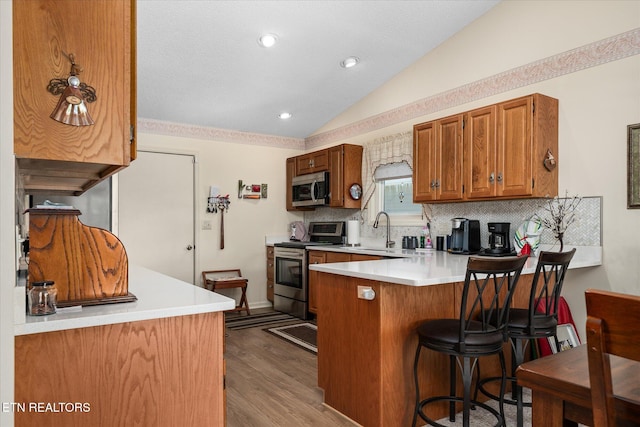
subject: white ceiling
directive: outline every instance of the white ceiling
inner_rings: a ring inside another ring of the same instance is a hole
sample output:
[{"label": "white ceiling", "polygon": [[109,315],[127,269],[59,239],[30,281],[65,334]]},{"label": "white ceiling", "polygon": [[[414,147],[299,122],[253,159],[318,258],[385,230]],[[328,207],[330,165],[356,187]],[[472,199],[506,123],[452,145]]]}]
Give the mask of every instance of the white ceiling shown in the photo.
[{"label": "white ceiling", "polygon": [[[305,138],[380,86],[497,4],[499,0],[347,1],[287,1],[137,0],[137,39],[138,116],[142,118],[270,135]],[[256,39],[265,32],[278,34],[278,43],[269,49],[259,46]],[[344,69],[338,65],[346,56],[358,56],[361,62],[356,68]],[[276,116],[286,110],[294,116],[285,122]]]}]

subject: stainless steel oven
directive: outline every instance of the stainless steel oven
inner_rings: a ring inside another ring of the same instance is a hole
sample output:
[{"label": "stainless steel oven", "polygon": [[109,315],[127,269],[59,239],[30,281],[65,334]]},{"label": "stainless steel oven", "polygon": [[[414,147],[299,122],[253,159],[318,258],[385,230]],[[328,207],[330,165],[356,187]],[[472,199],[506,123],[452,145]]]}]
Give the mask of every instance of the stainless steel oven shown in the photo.
[{"label": "stainless steel oven", "polygon": [[309,234],[310,241],[305,242],[299,241],[291,241],[274,244],[275,279],[274,284],[274,309],[307,320],[310,316],[308,309],[308,272],[307,249],[313,246],[344,244],[345,222],[311,222],[309,226]]},{"label": "stainless steel oven", "polygon": [[302,319],[306,319],[308,310],[307,258],[306,248],[302,247],[279,247],[274,244],[275,281],[274,279],[274,308],[275,310],[291,314]]}]

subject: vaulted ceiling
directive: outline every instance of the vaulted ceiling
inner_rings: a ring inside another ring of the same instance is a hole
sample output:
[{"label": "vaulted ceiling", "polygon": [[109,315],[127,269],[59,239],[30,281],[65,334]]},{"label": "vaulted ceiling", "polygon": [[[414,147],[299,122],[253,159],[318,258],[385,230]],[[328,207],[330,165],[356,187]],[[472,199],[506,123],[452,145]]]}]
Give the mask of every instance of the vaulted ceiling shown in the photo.
[{"label": "vaulted ceiling", "polygon": [[[304,139],[497,4],[499,0],[349,1],[283,1],[139,0],[137,4],[138,116],[142,118],[207,127]],[[264,32],[277,35],[277,43],[271,48],[260,47],[258,39]],[[356,67],[345,69],[339,64],[350,55],[360,59]],[[285,121],[277,117],[285,111],[293,116]]]}]

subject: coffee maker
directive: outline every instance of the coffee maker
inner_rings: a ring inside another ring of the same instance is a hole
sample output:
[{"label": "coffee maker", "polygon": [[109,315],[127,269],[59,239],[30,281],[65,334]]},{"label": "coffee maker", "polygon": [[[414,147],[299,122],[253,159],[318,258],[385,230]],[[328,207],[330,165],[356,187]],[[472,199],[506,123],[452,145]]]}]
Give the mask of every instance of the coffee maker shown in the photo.
[{"label": "coffee maker", "polygon": [[511,247],[510,230],[510,223],[504,222],[488,222],[489,240],[489,248],[483,250],[483,255],[494,256],[509,256],[516,255],[515,250]]},{"label": "coffee maker", "polygon": [[448,252],[455,254],[473,254],[477,253],[481,250],[480,237],[480,226],[478,220],[471,220],[464,218],[452,218],[451,245],[448,249]]}]

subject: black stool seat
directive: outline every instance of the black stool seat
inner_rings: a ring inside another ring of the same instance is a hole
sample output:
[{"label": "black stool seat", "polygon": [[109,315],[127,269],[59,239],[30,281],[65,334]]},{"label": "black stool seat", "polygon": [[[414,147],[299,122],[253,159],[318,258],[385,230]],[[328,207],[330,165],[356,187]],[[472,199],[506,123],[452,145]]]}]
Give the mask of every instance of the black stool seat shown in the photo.
[{"label": "black stool seat", "polygon": [[423,323],[417,329],[420,344],[433,350],[448,353],[471,355],[478,354],[494,354],[501,351],[504,340],[504,331],[493,329],[492,333],[491,330],[484,332],[482,323],[477,321],[470,321],[467,329],[471,331],[483,332],[478,334],[470,334],[464,342],[464,349],[461,348],[458,334],[460,326],[460,319],[438,319]]},{"label": "black stool seat", "polygon": [[540,316],[534,317],[530,322],[529,309],[513,308],[509,312],[508,335],[511,336],[520,335],[530,339],[545,337],[555,335],[557,326],[557,319],[553,316]]},{"label": "black stool seat", "polygon": [[[413,424],[415,427],[418,416],[430,425],[441,426],[437,422],[426,415],[424,411],[425,407],[434,402],[449,401],[449,420],[455,422],[455,402],[463,403],[463,427],[470,427],[470,411],[472,406],[487,411],[496,418],[496,426],[504,426],[504,415],[502,402],[499,412],[487,405],[471,398],[471,384],[478,357],[499,354],[502,376],[501,390],[504,395],[506,375],[505,363],[502,349],[506,338],[506,322],[512,296],[522,269],[527,259],[523,257],[489,258],[469,257],[464,285],[462,292],[459,319],[437,319],[425,321],[417,327],[418,343],[414,363],[414,377],[416,396]],[[434,396],[421,400],[418,373],[422,347],[449,355],[450,391],[449,396]],[[456,370],[458,366],[462,372],[463,396],[456,395]]]}]

